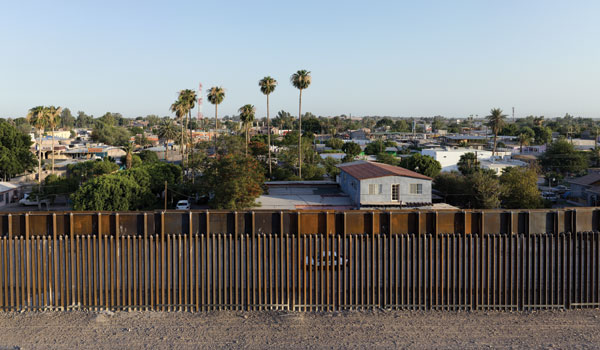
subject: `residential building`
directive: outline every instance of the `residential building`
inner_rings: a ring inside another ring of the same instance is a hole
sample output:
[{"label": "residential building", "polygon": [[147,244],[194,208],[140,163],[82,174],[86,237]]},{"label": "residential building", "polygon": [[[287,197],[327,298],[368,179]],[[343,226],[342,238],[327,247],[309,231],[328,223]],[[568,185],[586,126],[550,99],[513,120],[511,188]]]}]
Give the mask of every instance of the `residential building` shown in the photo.
[{"label": "residential building", "polygon": [[600,200],[600,172],[593,172],[584,176],[566,181],[570,184],[570,190],[568,194],[569,201],[571,204],[583,206],[596,206]]},{"label": "residential building", "polygon": [[337,165],[341,172],[337,179],[342,191],[348,195],[356,207],[360,209],[369,208],[384,208],[417,207],[432,204],[432,178],[403,168],[381,163],[365,161],[357,161]]},{"label": "residential building", "polygon": [[[430,156],[439,162],[442,168],[442,172],[458,171],[457,165],[461,156],[467,153],[475,153],[479,161],[489,161],[492,157],[492,151],[474,149],[470,148],[434,148],[430,149],[423,149],[420,154]],[[499,159],[507,159],[511,157],[511,152],[496,152],[496,162]]]}]

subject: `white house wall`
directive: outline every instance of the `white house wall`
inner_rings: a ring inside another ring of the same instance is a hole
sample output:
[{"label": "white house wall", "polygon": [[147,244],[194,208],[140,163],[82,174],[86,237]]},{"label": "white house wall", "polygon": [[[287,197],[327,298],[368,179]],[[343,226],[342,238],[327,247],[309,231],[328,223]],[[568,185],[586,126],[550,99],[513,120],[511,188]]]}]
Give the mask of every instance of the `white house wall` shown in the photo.
[{"label": "white house wall", "polygon": [[[432,201],[431,193],[432,187],[432,181],[428,180],[398,176],[386,176],[375,178],[367,179],[360,181],[360,201],[361,205],[368,204],[398,204],[398,202],[392,200],[392,184],[399,184],[399,201],[405,203],[431,203]],[[369,192],[369,184],[382,185],[382,193],[370,195]],[[410,184],[422,184],[422,194],[410,194]]]}]

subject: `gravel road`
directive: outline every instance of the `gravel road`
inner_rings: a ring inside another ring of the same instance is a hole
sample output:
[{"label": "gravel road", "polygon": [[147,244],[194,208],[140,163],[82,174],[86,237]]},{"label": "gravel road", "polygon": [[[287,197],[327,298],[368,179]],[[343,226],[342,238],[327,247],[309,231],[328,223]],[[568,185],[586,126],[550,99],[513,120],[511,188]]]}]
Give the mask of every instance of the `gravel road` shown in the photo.
[{"label": "gravel road", "polygon": [[0,350],[9,349],[246,349],[335,349],[446,348],[450,349],[479,348],[574,348],[579,349],[600,348],[600,310],[576,310],[572,311],[508,312],[455,312],[433,311],[420,312],[398,311],[358,311],[318,313],[278,312],[273,311],[253,312],[226,311],[203,313],[169,312],[93,312],[89,311],[0,313]]}]

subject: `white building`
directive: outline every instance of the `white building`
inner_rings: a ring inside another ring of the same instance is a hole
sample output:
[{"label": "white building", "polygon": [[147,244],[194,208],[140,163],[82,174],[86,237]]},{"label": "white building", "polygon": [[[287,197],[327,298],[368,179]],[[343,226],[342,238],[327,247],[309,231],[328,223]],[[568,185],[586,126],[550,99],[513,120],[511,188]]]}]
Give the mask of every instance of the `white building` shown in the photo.
[{"label": "white building", "polygon": [[500,160],[486,160],[480,161],[480,166],[484,169],[489,169],[494,171],[496,175],[500,176],[505,168],[508,168],[517,166],[522,167],[527,166],[527,163],[522,161],[509,159],[502,159]]},{"label": "white building", "polygon": [[381,163],[364,161],[355,161],[337,165],[341,172],[337,180],[343,192],[347,194],[357,208],[380,208],[417,207],[432,204],[432,179],[421,174],[403,168]]},{"label": "white building", "polygon": [[[442,172],[458,171],[457,163],[458,163],[462,155],[468,153],[475,153],[479,161],[489,161],[492,157],[492,151],[472,149],[470,148],[434,148],[430,149],[425,149],[421,151],[421,154],[430,156],[440,163],[442,167]],[[509,159],[511,155],[511,152],[496,152],[496,158]]]}]

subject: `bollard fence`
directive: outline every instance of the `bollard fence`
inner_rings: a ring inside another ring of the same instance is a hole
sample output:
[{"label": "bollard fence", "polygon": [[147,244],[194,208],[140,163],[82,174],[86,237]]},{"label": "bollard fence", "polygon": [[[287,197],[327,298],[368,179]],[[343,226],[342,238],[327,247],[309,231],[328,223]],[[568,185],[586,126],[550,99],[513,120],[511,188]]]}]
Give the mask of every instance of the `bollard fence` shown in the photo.
[{"label": "bollard fence", "polygon": [[304,311],[377,308],[467,310],[478,309],[513,310],[598,307],[600,303],[600,238],[598,232],[583,232],[572,234],[419,234],[282,234],[204,234],[24,236],[0,238],[0,310],[89,308],[93,309],[212,310],[230,309],[243,310],[283,309]]}]

